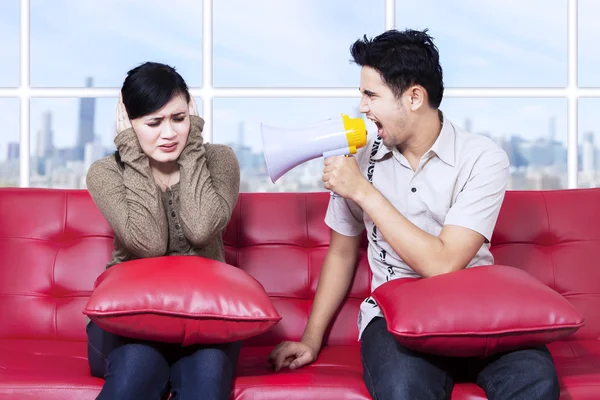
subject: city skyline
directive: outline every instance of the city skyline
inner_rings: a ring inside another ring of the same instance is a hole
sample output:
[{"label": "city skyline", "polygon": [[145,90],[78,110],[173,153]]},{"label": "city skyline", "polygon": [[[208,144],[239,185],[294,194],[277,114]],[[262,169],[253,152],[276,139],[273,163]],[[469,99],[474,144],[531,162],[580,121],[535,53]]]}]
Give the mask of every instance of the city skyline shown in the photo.
[{"label": "city skyline", "polygon": [[[31,186],[84,188],[86,171],[94,161],[113,152],[115,146],[102,144],[102,136],[96,132],[96,101],[108,99],[82,98],[73,100],[78,102],[79,112],[73,116],[77,126],[76,138],[67,146],[58,146],[54,139],[57,135],[53,126],[54,117],[52,111],[44,110],[39,121],[41,127],[31,138]],[[516,131],[498,135],[479,126],[478,119],[467,115],[462,122],[452,121],[475,134],[482,134],[490,137],[508,153],[511,161],[511,176],[508,189],[550,189],[566,187],[566,172],[567,150],[565,140],[559,140],[558,132],[566,129],[555,115],[549,115],[539,133],[528,138]],[[225,127],[219,125],[227,120],[237,126],[234,133],[227,140],[224,135],[218,135],[222,140],[212,141],[229,145],[235,150],[240,162],[242,177],[242,191],[323,190],[320,178],[322,160],[317,159],[296,167],[273,186],[267,176],[261,147],[248,145],[260,134],[260,125],[254,120],[240,119],[232,110],[246,109],[249,113],[253,111],[246,103],[251,102],[254,107],[262,108],[276,100],[281,103],[282,99],[218,99],[224,103],[215,108],[216,112],[214,129],[217,133]],[[581,185],[595,185],[599,183],[600,151],[597,145],[595,130],[582,133],[579,148]],[[332,108],[322,107],[334,99],[283,99],[288,111],[310,107],[297,103],[308,102],[325,116]],[[543,119],[538,98],[535,106],[515,103],[515,99],[493,99],[486,107],[504,102],[511,104],[500,105],[504,110],[510,106]],[[300,122],[310,125],[304,115],[288,114],[288,119],[278,113],[279,127],[301,127]],[[336,106],[353,117],[360,116],[357,105],[350,99],[335,99]],[[3,163],[18,177],[14,169],[18,163],[14,156],[18,153],[18,142],[12,142],[5,155],[13,161]],[[472,109],[481,103],[482,99],[461,99],[452,106],[462,109],[467,105]],[[366,121],[373,135],[372,122]],[[227,104],[227,100],[245,104]],[[90,76],[86,81],[89,86],[93,80]],[[7,171],[2,171],[2,177],[6,180]],[[230,107],[229,112],[218,112],[226,109]],[[285,120],[288,124],[280,124]]]}]

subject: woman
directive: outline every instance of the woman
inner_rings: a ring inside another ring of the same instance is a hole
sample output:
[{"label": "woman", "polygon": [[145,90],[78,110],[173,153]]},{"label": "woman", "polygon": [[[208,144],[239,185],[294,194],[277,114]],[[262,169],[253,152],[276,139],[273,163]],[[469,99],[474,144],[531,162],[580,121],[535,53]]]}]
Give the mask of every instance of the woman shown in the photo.
[{"label": "woman", "polygon": [[[94,201],[115,232],[114,251],[108,267],[127,260],[168,255],[195,255],[225,262],[222,233],[229,221],[239,193],[240,170],[238,161],[233,151],[227,146],[203,143],[202,133],[204,121],[198,116],[196,105],[183,79],[171,66],[155,63],[146,63],[128,72],[117,108],[117,135],[114,141],[117,149],[115,154],[96,161],[87,173],[87,187]],[[89,364],[93,376],[104,378],[105,382],[98,399],[157,400],[171,392],[173,399],[228,399],[241,343],[231,343],[214,346],[187,346],[134,340],[111,334],[89,321],[87,328]]]}]

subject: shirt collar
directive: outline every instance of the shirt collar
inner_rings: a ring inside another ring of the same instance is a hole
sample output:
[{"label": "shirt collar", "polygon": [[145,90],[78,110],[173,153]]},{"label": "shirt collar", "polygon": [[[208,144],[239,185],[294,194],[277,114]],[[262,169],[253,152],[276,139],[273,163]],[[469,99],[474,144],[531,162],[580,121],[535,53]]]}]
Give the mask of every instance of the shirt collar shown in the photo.
[{"label": "shirt collar", "polygon": [[442,126],[440,134],[429,151],[435,153],[442,161],[451,166],[455,166],[455,133],[453,125],[448,119],[444,117],[443,113],[439,111],[440,118],[442,122]]}]

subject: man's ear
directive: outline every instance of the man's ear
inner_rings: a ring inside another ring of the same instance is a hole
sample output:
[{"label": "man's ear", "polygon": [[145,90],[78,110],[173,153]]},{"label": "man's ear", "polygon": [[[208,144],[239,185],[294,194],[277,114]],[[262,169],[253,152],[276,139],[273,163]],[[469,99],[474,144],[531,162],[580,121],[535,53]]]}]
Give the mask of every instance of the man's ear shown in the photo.
[{"label": "man's ear", "polygon": [[418,85],[414,85],[409,88],[406,92],[406,94],[409,98],[409,106],[412,111],[416,111],[427,104],[427,95],[426,91],[422,86]]}]

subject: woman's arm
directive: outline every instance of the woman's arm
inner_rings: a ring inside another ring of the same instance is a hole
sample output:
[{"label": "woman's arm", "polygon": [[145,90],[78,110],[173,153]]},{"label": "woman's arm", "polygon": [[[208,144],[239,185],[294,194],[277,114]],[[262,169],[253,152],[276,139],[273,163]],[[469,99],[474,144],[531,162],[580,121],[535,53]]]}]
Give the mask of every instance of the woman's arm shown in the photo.
[{"label": "woman's arm", "polygon": [[203,247],[225,228],[229,222],[239,194],[240,178],[240,168],[236,155],[230,147],[222,145],[204,145],[202,137],[203,120],[196,115],[191,115],[191,129],[187,144],[178,160],[180,167],[180,197],[182,229],[188,240],[198,247]]},{"label": "woman's arm", "polygon": [[117,123],[119,132],[114,141],[124,166],[122,170],[118,164],[108,159],[102,159],[94,163],[90,168],[87,174],[86,181],[88,190],[94,201],[112,228],[117,237],[127,250],[139,257],[152,257],[166,255],[168,232],[167,221],[159,190],[154,181],[147,156],[143,153],[135,133],[131,125],[123,125],[124,118],[128,122],[127,116],[120,115],[118,110]]}]

